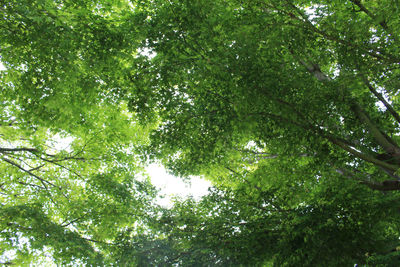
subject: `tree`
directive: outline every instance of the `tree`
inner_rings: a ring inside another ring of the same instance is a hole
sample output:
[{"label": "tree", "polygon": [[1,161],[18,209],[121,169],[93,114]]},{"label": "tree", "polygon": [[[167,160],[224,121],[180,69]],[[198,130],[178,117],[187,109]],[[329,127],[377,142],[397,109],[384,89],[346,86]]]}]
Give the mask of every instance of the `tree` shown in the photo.
[{"label": "tree", "polygon": [[[397,266],[399,262],[399,253],[395,248],[398,243],[398,229],[399,218],[398,214],[399,197],[392,194],[383,197],[379,191],[371,193],[368,188],[348,180],[341,184],[334,180],[341,180],[339,173],[335,178],[321,183],[309,195],[304,196],[301,203],[287,202],[291,196],[284,194],[280,188],[272,188],[268,190],[258,190],[249,194],[249,187],[245,184],[239,189],[214,189],[198,203],[191,199],[177,202],[171,210],[166,210],[161,217],[154,222],[152,229],[157,231],[155,236],[148,236],[145,249],[137,249],[137,240],[126,242],[128,251],[138,251],[147,256],[139,265],[177,266],[352,266],[356,264],[366,264],[388,266]],[[371,198],[367,203],[364,198]]]},{"label": "tree", "polygon": [[[399,73],[399,8],[396,1],[327,1],[267,0],[133,1],[28,0],[0,3],[1,62],[7,67],[1,73],[0,168],[5,173],[0,184],[2,201],[1,230],[2,253],[15,250],[18,255],[9,261],[22,264],[48,249],[56,261],[65,264],[180,265],[210,264],[241,265],[334,265],[361,263],[398,265],[398,201],[400,160],[398,99]],[[133,179],[142,175],[142,159],[160,159],[176,175],[204,175],[222,189],[211,194],[198,204],[190,200],[178,202],[172,210],[166,210],[151,204],[156,194],[154,189],[146,180]],[[69,143],[68,147],[60,149],[60,143]]]},{"label": "tree", "polygon": [[16,119],[4,118],[1,124],[1,145],[0,149],[1,159],[0,167],[2,171],[1,186],[1,223],[3,252],[17,248],[22,249],[21,259],[11,260],[14,264],[33,261],[32,256],[49,246],[54,258],[64,264],[74,262],[74,258],[98,264],[107,259],[107,255],[95,251],[93,247],[105,246],[103,253],[116,237],[119,231],[128,225],[144,224],[156,191],[144,178],[143,169],[137,156],[133,155],[134,147],[146,141],[139,133],[144,134],[144,129],[133,125],[131,120],[119,110],[104,107],[92,123],[89,133],[83,129],[68,138],[53,135],[49,129],[44,127],[26,128],[30,126],[10,115]]},{"label": "tree", "polygon": [[[145,22],[149,25],[145,47],[157,55],[138,64],[137,73],[132,75],[134,90],[131,94],[130,109],[148,115],[148,109],[159,116],[162,123],[154,135],[149,154],[164,158],[176,173],[205,173],[210,166],[220,166],[231,161],[230,157],[246,150],[247,145],[254,143],[256,149],[251,152],[276,156],[285,156],[318,158],[319,165],[327,165],[351,179],[355,179],[375,190],[398,190],[399,147],[397,139],[399,118],[396,94],[399,58],[397,53],[398,39],[397,5],[389,1],[380,4],[393,8],[379,8],[373,4],[365,5],[358,1],[319,3],[288,1],[252,1],[245,3],[238,1],[174,1],[166,3],[154,1]],[[315,163],[312,168],[319,168]]]},{"label": "tree", "polygon": [[[279,244],[281,252],[271,256],[271,251],[260,254],[278,266],[319,265],[336,265],[362,263],[398,265],[397,241],[398,231],[391,225],[394,234],[391,238],[380,224],[386,216],[397,222],[398,192],[389,193],[393,199],[386,202],[386,191],[399,191],[399,186],[398,93],[399,65],[399,5],[393,1],[366,2],[356,1],[203,1],[151,1],[146,8],[147,38],[142,46],[155,55],[137,63],[136,73],[130,76],[134,87],[130,94],[130,110],[139,113],[144,123],[157,117],[160,122],[158,129],[152,134],[147,153],[150,158],[162,158],[171,171],[178,175],[206,175],[216,184],[236,188],[247,186],[249,194],[273,188],[277,190],[274,197],[284,197],[286,204],[293,214],[286,222]],[[215,264],[224,257],[215,255],[222,245],[219,233],[226,233],[215,225],[208,239],[199,239],[213,252],[200,254]],[[193,247],[198,243],[188,237],[197,230],[190,229],[186,238],[190,241],[170,245],[190,252],[177,255],[176,261],[191,265],[199,259]],[[380,209],[386,209],[389,215],[373,214]],[[180,212],[187,215],[194,213],[190,207]],[[171,238],[180,240],[178,227]],[[239,252],[232,250],[226,254],[233,258]],[[244,257],[235,263],[247,263]],[[383,243],[389,244],[390,248],[384,248]],[[255,260],[259,265],[265,262]]]},{"label": "tree", "polygon": [[118,56],[132,53],[124,38],[129,38],[129,33],[123,33],[117,26],[122,20],[125,3],[118,7],[87,1],[9,1],[0,5],[2,19],[0,24],[1,44],[1,60],[7,68],[1,72],[0,141],[0,168],[2,175],[0,181],[0,241],[1,263],[22,265],[40,261],[51,254],[52,260],[63,265],[74,264],[100,265],[115,263],[110,251],[119,245],[115,241],[125,227],[130,226],[139,231],[152,211],[152,203],[156,192],[147,179],[140,159],[135,151],[147,142],[147,133],[151,126],[145,127],[138,125],[123,100],[115,97],[116,91],[123,89],[116,86],[123,73],[115,72],[111,68],[126,64],[123,58]]}]

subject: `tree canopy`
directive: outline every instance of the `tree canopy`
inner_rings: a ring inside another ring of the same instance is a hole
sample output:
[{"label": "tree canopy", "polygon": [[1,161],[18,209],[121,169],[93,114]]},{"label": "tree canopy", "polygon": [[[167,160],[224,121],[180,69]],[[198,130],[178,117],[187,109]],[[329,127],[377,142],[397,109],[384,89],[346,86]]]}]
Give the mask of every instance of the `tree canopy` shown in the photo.
[{"label": "tree canopy", "polygon": [[[400,97],[400,4],[393,0],[365,1],[250,0],[146,1],[17,0],[0,2],[0,60],[5,67],[0,73],[0,169],[3,174],[0,183],[0,262],[11,265],[39,262],[49,255],[53,261],[64,265],[125,266],[352,266],[357,263],[378,266],[398,266],[400,262],[399,241],[400,209]],[[178,199],[170,210],[156,204],[157,191],[151,184],[144,170],[146,163],[160,160],[172,174],[184,177],[199,175],[211,181],[215,187],[201,201]]]}]

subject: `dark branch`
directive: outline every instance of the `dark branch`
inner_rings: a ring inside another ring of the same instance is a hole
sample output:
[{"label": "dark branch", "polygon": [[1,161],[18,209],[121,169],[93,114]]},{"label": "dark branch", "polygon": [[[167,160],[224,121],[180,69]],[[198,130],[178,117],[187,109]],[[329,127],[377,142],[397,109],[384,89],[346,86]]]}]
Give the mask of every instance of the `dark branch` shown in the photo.
[{"label": "dark branch", "polygon": [[327,136],[327,139],[332,143],[340,147],[354,156],[358,158],[371,163],[377,166],[390,170],[394,172],[398,170],[399,166],[387,163],[369,155],[362,153],[358,151],[354,148],[346,144],[340,140],[336,138],[331,136]]},{"label": "dark branch", "polygon": [[364,82],[372,93],[381,101],[390,113],[396,120],[399,124],[400,122],[400,116],[394,109],[385,99],[382,94],[378,93],[364,76],[363,78]]},{"label": "dark branch", "polygon": [[19,148],[0,148],[0,152],[25,152],[23,151],[30,152],[40,152],[36,149],[34,148],[30,148],[23,147]]},{"label": "dark branch", "polygon": [[376,141],[387,153],[392,154],[400,155],[400,150],[399,146],[395,144],[390,140],[386,137],[378,127],[369,117],[361,107],[361,106],[356,103],[353,103],[351,107],[353,111],[359,120],[365,124],[367,128],[370,133],[374,138]]},{"label": "dark branch", "polygon": [[[361,2],[362,1],[356,0],[349,0],[352,2],[357,5],[360,9],[362,11],[369,16],[372,20],[377,21],[376,16],[373,15]],[[380,20],[382,21],[379,21],[379,25],[385,30],[390,33],[390,32],[388,28],[387,24],[384,20]]]},{"label": "dark branch", "polygon": [[358,177],[357,176],[357,175],[350,171],[341,168],[337,168],[336,171],[337,172],[342,175],[346,177],[357,181],[361,184],[367,185],[370,189],[374,190],[383,191],[396,191],[400,190],[400,181],[396,180],[388,180],[381,182],[367,181]]},{"label": "dark branch", "polygon": [[38,176],[30,171],[23,168],[23,167],[16,163],[11,160],[4,157],[1,158],[1,159],[6,162],[16,167],[24,172],[25,172],[30,175],[42,182],[42,183],[51,185],[57,188],[59,188],[59,187],[52,183]]}]

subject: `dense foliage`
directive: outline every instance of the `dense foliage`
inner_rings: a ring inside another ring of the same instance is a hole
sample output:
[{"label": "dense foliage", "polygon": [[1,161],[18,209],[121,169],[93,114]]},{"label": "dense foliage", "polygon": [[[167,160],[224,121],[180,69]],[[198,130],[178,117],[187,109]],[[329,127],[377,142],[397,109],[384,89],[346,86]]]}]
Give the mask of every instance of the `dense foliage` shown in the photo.
[{"label": "dense foliage", "polygon": [[[170,266],[351,266],[357,264],[396,266],[400,264],[399,234],[400,182],[400,99],[398,95],[400,83],[400,5],[394,0],[367,1],[239,0],[155,0],[151,1],[15,0],[0,2],[0,59],[6,68],[0,72],[0,169],[3,175],[0,179],[0,259],[3,264],[23,264],[42,261],[46,256],[63,265]],[[142,167],[149,160],[159,160],[173,173],[180,176],[201,175],[212,181],[215,187],[199,203],[192,199],[177,200],[171,209],[159,207],[154,201],[157,193],[146,177]]]}]

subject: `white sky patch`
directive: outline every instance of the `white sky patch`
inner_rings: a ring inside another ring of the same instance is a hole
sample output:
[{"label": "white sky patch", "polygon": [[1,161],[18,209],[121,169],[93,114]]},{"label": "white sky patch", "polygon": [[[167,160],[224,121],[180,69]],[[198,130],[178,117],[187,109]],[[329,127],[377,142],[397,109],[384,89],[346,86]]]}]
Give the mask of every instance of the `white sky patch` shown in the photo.
[{"label": "white sky patch", "polygon": [[46,145],[56,150],[55,152],[61,151],[64,150],[69,153],[71,153],[72,152],[71,145],[75,138],[67,135],[63,136],[58,133],[54,135],[53,135],[51,139],[46,141]]},{"label": "white sky patch", "polygon": [[151,179],[152,184],[157,188],[160,189],[160,194],[165,195],[165,197],[157,199],[159,204],[165,207],[172,207],[172,200],[174,196],[181,197],[185,197],[192,196],[196,199],[200,199],[200,198],[208,193],[208,189],[211,185],[211,183],[199,177],[192,176],[190,179],[190,182],[185,182],[178,177],[171,175],[166,172],[165,168],[157,164],[151,164],[147,167],[147,171]]},{"label": "white sky patch", "polygon": [[2,64],[4,63],[0,62],[0,71],[2,71],[6,70],[6,67]]},{"label": "white sky patch", "polygon": [[144,56],[148,57],[150,59],[154,58],[156,55],[157,54],[150,49],[148,48],[142,48],[138,50],[138,54]]}]

